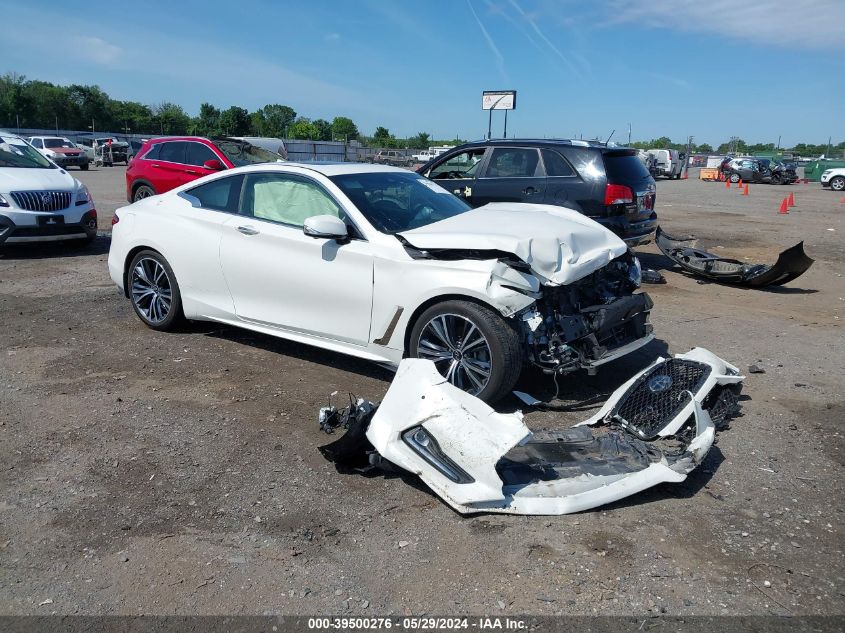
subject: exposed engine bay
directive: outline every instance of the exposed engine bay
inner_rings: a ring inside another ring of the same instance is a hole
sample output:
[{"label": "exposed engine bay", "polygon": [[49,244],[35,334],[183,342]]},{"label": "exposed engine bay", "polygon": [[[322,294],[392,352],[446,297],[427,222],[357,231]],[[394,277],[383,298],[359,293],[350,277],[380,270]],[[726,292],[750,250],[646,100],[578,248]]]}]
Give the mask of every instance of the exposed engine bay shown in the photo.
[{"label": "exposed engine bay", "polygon": [[583,368],[592,369],[648,343],[653,337],[651,324],[647,321],[653,302],[647,293],[632,294],[640,285],[641,270],[638,259],[629,251],[598,270],[575,282],[564,286],[544,286],[540,297],[535,304],[520,315],[527,344],[529,361],[548,373],[568,373]]},{"label": "exposed engine bay", "polygon": [[706,457],[717,433],[738,410],[738,398],[744,378],[736,368],[705,349],[697,348],[669,359],[661,358],[620,386],[594,416],[567,430],[533,435],[519,413],[499,414],[482,401],[448,383],[429,360],[404,359],[381,405],[360,399],[341,410],[331,405],[320,410],[320,426],[327,434],[345,430],[344,436],[318,450],[341,469],[404,471],[419,476],[426,485],[456,511],[463,513],[490,512],[520,514],[558,515],[586,510],[616,501],[662,482],[680,482]]}]

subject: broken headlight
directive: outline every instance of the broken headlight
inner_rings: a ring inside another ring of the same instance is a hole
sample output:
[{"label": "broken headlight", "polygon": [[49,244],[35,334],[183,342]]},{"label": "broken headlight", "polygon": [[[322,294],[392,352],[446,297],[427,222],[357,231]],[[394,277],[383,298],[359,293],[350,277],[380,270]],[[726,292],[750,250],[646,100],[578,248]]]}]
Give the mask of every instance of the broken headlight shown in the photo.
[{"label": "broken headlight", "polygon": [[476,481],[447,456],[443,452],[435,438],[431,435],[421,426],[416,426],[402,432],[402,439],[409,447],[443,475],[452,481],[461,484],[472,483]]},{"label": "broken headlight", "polygon": [[632,256],[632,260],[628,270],[628,280],[636,287],[640,287],[642,280],[642,269],[640,261],[636,256]]}]

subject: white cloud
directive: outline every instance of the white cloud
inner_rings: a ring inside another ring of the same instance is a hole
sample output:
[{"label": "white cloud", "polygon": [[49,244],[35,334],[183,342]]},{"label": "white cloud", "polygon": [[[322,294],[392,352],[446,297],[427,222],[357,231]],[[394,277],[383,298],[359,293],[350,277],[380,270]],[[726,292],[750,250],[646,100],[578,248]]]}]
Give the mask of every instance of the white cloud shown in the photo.
[{"label": "white cloud", "polygon": [[496,63],[503,80],[507,83],[510,83],[508,75],[505,69],[505,61],[503,56],[485,27],[479,18],[470,0],[467,0],[467,4],[481,32],[496,60]]},{"label": "white cloud", "polygon": [[526,13],[518,3],[514,0],[509,0],[510,4],[516,11],[528,24],[536,35],[560,58],[573,74],[580,77],[580,73],[573,63],[562,53],[558,47],[553,44],[537,25],[532,15]]},{"label": "white cloud", "polygon": [[102,65],[111,66],[118,62],[124,52],[120,47],[98,37],[84,36],[76,36],[71,38],[72,48],[67,52]]},{"label": "white cloud", "polygon": [[845,16],[845,3],[841,0],[769,0],[765,2],[750,0],[613,0],[606,12],[606,21],[611,24],[631,23],[690,32],[713,33],[730,38],[775,46],[793,46],[802,48],[839,49],[845,47],[842,23]]}]

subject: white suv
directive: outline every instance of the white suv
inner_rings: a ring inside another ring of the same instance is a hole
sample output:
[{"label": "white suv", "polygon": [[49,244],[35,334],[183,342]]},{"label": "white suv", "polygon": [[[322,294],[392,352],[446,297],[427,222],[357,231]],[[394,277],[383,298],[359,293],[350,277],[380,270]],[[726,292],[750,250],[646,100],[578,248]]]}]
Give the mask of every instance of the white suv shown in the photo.
[{"label": "white suv", "polygon": [[821,185],[824,187],[830,187],[833,191],[840,192],[845,191],[845,167],[827,169],[823,172],[820,179]]},{"label": "white suv", "polygon": [[89,159],[85,152],[78,147],[68,139],[63,137],[41,136],[35,136],[28,139],[29,143],[35,147],[38,151],[61,167],[76,166],[83,170],[87,170],[89,166]]},{"label": "white suv", "polygon": [[97,232],[97,216],[93,201],[87,187],[45,157],[20,137],[0,131],[0,245],[18,243],[69,240],[93,241]]}]

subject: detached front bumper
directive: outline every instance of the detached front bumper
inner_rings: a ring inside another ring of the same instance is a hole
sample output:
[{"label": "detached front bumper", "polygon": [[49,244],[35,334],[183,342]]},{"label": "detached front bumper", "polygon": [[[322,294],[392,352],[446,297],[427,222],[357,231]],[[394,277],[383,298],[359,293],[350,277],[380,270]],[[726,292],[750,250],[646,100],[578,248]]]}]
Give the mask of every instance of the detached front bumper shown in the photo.
[{"label": "detached front bumper", "polygon": [[50,159],[61,167],[76,166],[80,166],[88,164],[89,160],[86,154],[82,153],[75,156],[58,155]]}]

